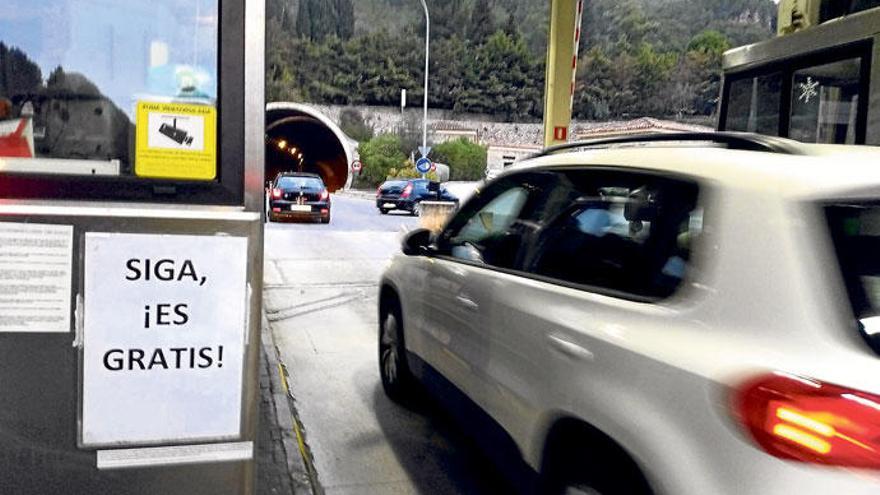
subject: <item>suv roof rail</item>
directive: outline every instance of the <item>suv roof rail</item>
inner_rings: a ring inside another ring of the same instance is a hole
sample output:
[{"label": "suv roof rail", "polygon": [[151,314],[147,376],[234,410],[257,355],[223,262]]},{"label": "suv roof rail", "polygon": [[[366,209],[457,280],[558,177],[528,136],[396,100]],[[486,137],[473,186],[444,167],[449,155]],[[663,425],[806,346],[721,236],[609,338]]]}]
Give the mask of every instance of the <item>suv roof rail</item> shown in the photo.
[{"label": "suv roof rail", "polygon": [[725,145],[730,149],[777,153],[793,155],[805,154],[803,150],[796,146],[795,142],[787,139],[750,133],[728,132],[683,132],[679,133],[643,134],[603,138],[574,142],[548,147],[533,156],[533,158],[584,148],[599,148],[622,144],[657,143],[692,142],[708,142]]}]

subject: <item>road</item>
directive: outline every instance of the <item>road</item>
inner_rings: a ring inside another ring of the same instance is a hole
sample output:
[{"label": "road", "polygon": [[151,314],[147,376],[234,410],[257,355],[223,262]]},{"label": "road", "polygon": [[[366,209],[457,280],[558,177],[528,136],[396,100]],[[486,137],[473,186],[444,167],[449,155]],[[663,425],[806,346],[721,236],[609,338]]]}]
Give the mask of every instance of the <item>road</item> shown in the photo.
[{"label": "road", "polygon": [[380,215],[370,200],[333,196],[332,224],[266,224],[265,307],[282,359],[291,376],[291,386],[322,488],[329,494],[397,494],[508,493],[512,491],[485,456],[445,413],[428,403],[408,409],[389,401],[382,391],[377,364],[377,282],[383,268],[399,247],[400,232],[418,226],[418,219],[401,214]]}]

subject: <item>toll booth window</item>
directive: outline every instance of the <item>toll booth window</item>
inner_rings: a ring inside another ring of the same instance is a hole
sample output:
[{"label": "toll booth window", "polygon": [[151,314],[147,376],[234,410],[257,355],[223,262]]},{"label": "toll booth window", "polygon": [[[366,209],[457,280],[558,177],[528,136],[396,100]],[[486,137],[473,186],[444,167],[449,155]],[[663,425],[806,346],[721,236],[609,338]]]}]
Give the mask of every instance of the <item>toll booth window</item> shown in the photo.
[{"label": "toll booth window", "polygon": [[763,76],[745,78],[734,80],[730,85],[728,110],[725,129],[733,131],[754,132],[767,135],[779,135],[779,114],[783,79],[781,72]]},{"label": "toll booth window", "polygon": [[4,0],[0,21],[0,173],[127,176],[156,179],[214,180],[217,176],[218,0]]},{"label": "toll booth window", "polygon": [[790,137],[803,142],[835,144],[855,144],[857,122],[861,85],[861,59],[853,58],[828,64],[798,70],[793,73],[791,103]]}]

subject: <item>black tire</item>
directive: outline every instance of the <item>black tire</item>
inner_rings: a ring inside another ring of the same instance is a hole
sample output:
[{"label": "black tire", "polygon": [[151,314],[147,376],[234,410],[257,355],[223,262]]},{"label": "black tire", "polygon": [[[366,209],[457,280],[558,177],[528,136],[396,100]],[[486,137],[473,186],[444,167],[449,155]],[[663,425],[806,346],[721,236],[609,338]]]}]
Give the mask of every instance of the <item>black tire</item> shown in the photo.
[{"label": "black tire", "polygon": [[321,219],[321,223],[324,224],[328,224],[331,222],[331,218],[329,216],[325,218],[323,218]]},{"label": "black tire", "polygon": [[546,495],[582,494],[589,495],[652,495],[652,491],[643,474],[633,460],[618,445],[599,440],[595,436],[577,431],[569,431],[566,436],[545,458],[545,462],[542,468],[539,493]]},{"label": "black tire", "polygon": [[401,403],[411,398],[413,389],[414,379],[405,357],[405,352],[403,324],[399,303],[395,300],[388,305],[381,315],[379,333],[379,369],[383,388],[387,396],[395,402]]},{"label": "black tire", "polygon": [[381,215],[387,215],[389,211],[389,210],[381,208],[379,208],[379,211]]}]

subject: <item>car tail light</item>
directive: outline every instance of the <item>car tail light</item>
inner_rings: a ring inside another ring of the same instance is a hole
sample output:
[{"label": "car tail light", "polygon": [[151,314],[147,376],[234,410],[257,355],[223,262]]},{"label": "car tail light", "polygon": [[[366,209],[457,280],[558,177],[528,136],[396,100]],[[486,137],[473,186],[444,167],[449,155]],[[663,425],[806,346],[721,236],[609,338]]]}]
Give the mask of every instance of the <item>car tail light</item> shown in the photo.
[{"label": "car tail light", "polygon": [[328,200],[330,195],[328,190],[326,189],[324,189],[320,194],[320,199],[321,201],[325,201]]},{"label": "car tail light", "polygon": [[734,408],[738,418],[761,448],[772,455],[782,458],[805,462],[847,467],[880,469],[880,396],[840,386],[782,373],[762,375],[737,388],[734,399]]},{"label": "car tail light", "polygon": [[377,187],[376,196],[377,198],[381,197],[382,193],[381,189],[381,185],[378,189]]},{"label": "car tail light", "polygon": [[281,212],[281,208],[277,207],[273,207],[272,210],[272,211],[276,213],[280,213]]},{"label": "car tail light", "polygon": [[273,188],[272,192],[272,196],[274,199],[278,199],[282,197],[282,190],[278,188]]},{"label": "car tail light", "polygon": [[401,198],[409,198],[413,190],[413,186],[411,182],[405,186],[401,195]]}]

